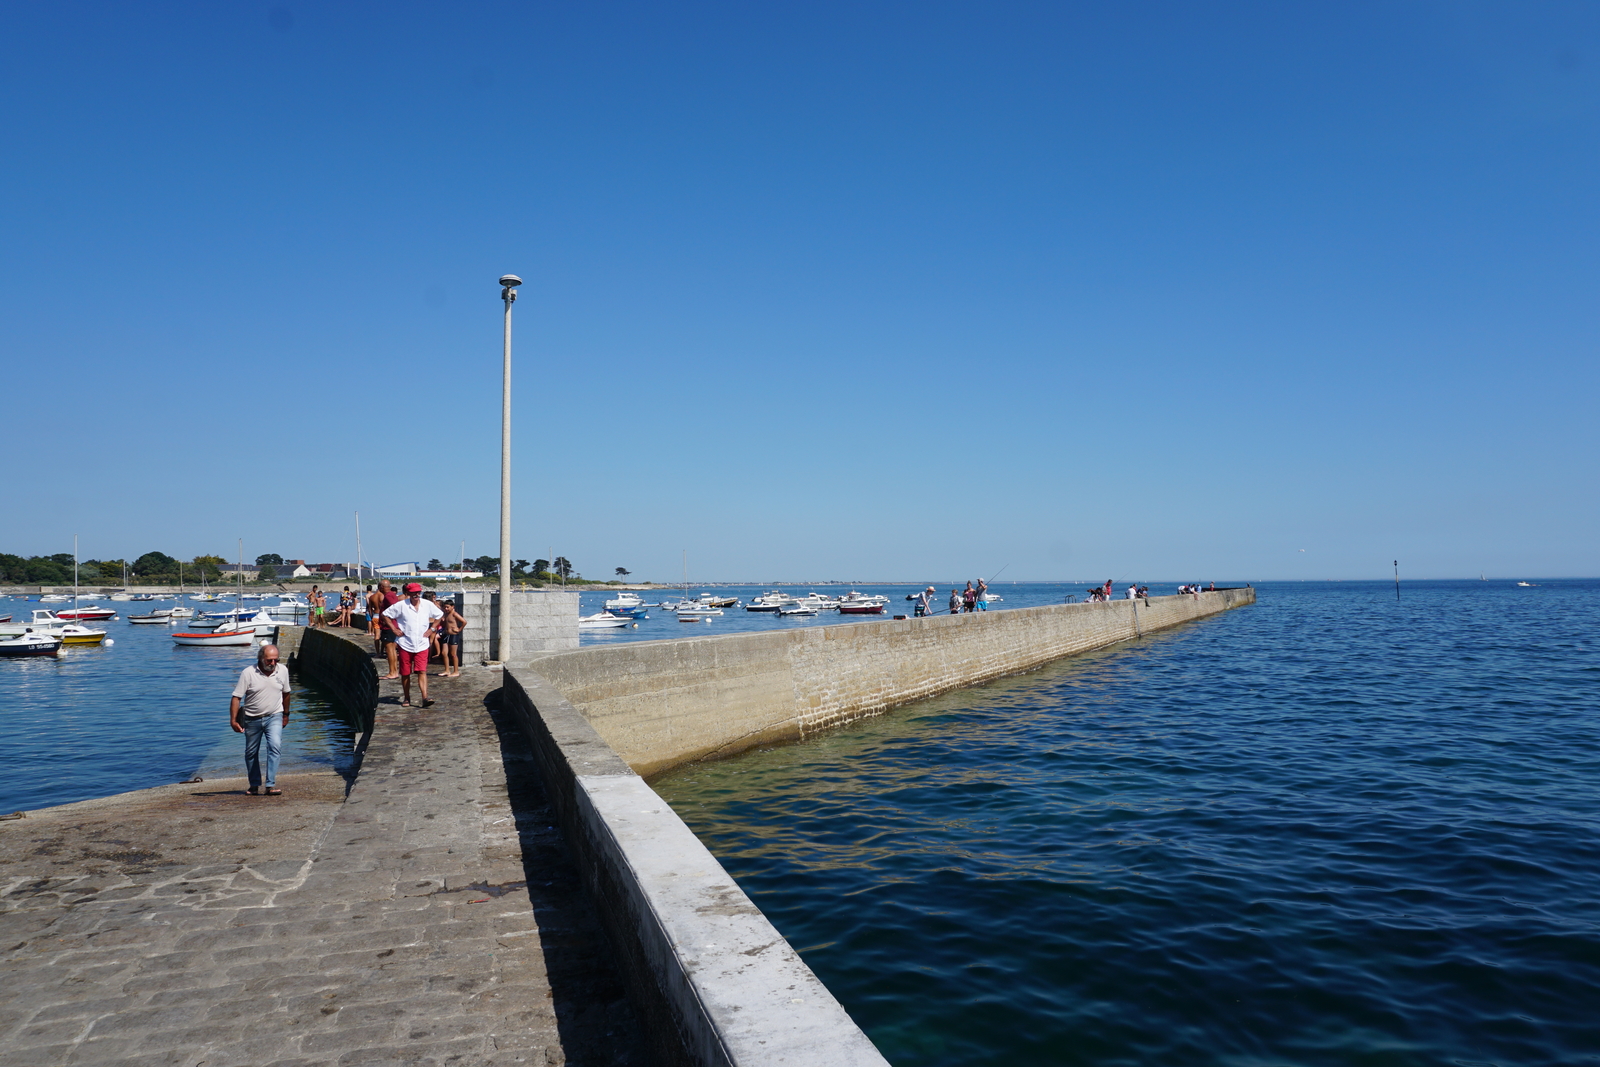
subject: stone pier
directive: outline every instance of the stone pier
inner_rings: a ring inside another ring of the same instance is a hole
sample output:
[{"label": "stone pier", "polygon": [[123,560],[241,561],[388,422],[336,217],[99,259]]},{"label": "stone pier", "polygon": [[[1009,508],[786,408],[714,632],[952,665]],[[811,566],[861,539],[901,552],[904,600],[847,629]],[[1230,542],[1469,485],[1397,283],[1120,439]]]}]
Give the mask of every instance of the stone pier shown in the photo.
[{"label": "stone pier", "polygon": [[[101,1064],[123,1067],[307,1067],[338,1064],[643,1065],[651,1060],[593,911],[539,784],[523,733],[486,706],[484,696],[501,684],[498,672],[470,668],[460,680],[429,679],[437,703],[426,709],[400,707],[397,682],[374,682],[380,704],[358,777],[348,783],[333,772],[285,777],[283,798],[248,797],[242,779],[175,785],[36,812],[0,825],[0,1066],[31,1067]],[[306,641],[340,641],[325,632]]]}]

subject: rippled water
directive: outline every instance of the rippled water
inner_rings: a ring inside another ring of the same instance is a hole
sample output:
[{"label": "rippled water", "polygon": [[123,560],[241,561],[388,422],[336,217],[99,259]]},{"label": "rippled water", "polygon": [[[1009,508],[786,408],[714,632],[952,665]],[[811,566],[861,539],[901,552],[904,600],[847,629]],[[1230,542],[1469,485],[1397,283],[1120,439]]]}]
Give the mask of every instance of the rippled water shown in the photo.
[{"label": "rippled water", "polygon": [[811,741],[684,769],[655,783],[898,1067],[927,1064],[1516,1065],[1600,1063],[1600,661],[1596,641],[1600,581],[1563,581],[1523,590],[1507,582],[1409,583],[1399,604],[1384,583],[1262,585],[1259,604],[1047,669],[939,698]]},{"label": "rippled water", "polygon": [[[0,812],[32,809],[180,781],[198,773],[207,778],[243,776],[243,740],[228,727],[228,701],[240,671],[256,657],[254,649],[243,647],[182,647],[171,641],[168,627],[131,625],[120,619],[97,624],[115,643],[110,647],[70,647],[65,658],[0,659]],[[290,724],[284,733],[283,772],[349,765],[357,725],[331,698],[297,677]],[[0,612],[24,621],[38,604],[0,597]]]}]

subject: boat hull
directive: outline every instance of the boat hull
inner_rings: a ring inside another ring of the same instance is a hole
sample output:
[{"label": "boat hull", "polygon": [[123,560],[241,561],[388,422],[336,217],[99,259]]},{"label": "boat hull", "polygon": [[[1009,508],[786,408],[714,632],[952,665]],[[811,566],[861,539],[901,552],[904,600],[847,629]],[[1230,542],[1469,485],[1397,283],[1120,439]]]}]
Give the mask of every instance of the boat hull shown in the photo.
[{"label": "boat hull", "polygon": [[882,604],[858,605],[850,605],[840,604],[837,609],[840,614],[859,615],[870,615],[883,614],[886,606]]},{"label": "boat hull", "polygon": [[256,637],[253,631],[240,631],[238,632],[206,633],[175,633],[171,635],[176,644],[192,646],[250,646]]},{"label": "boat hull", "polygon": [[26,635],[0,641],[0,657],[52,656],[57,654],[61,647],[61,641],[44,637],[40,635]]}]

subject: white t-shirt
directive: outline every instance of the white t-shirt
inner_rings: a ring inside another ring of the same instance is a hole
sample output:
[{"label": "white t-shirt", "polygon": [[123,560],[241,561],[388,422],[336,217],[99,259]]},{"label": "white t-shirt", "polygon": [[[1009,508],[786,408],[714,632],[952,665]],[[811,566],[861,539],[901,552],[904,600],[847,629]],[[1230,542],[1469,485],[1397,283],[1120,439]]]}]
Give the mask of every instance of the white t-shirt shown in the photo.
[{"label": "white t-shirt", "polygon": [[397,642],[401,649],[414,653],[421,652],[429,648],[428,633],[431,620],[442,617],[443,612],[434,602],[425,599],[419,600],[416,608],[412,607],[409,600],[405,598],[383,611],[384,616],[395,621],[400,631]]}]

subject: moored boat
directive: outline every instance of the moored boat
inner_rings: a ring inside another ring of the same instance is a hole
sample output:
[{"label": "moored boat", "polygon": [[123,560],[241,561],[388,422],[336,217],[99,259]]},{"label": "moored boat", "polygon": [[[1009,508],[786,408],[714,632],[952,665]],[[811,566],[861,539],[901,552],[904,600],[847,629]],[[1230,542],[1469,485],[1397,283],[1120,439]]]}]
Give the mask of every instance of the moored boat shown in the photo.
[{"label": "moored boat", "polygon": [[62,640],[46,634],[34,632],[26,632],[17,636],[0,638],[0,656],[13,657],[42,656],[50,656],[58,654],[62,647]]},{"label": "moored boat", "polygon": [[115,609],[102,608],[97,605],[93,605],[86,607],[77,607],[70,609],[57,611],[56,615],[59,619],[79,622],[92,621],[102,621],[116,617],[117,613]]},{"label": "moored boat", "polygon": [[164,625],[168,623],[170,616],[153,614],[143,615],[131,614],[125,617],[126,621],[132,624],[159,624]]},{"label": "moored boat", "polygon": [[254,643],[255,635],[254,630],[243,630],[239,631],[220,631],[212,633],[202,632],[175,632],[171,635],[177,645],[200,646],[248,646]]},{"label": "moored boat", "polygon": [[782,605],[793,602],[797,599],[791,595],[778,590],[774,590],[754,598],[745,607],[746,612],[762,612],[775,613]]},{"label": "moored boat", "polygon": [[579,618],[579,629],[611,629],[627,627],[632,622],[631,618],[612,614],[608,612],[603,611],[594,615]]}]

